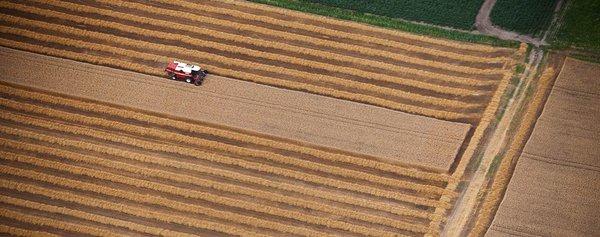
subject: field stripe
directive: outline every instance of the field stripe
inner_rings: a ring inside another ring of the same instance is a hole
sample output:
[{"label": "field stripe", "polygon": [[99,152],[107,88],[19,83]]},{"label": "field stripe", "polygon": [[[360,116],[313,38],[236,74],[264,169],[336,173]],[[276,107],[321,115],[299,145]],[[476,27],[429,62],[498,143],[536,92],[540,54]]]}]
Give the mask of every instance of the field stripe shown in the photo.
[{"label": "field stripe", "polygon": [[[227,33],[204,28],[200,28],[196,25],[182,24],[172,22],[168,22],[153,18],[148,18],[99,8],[76,4],[52,0],[42,2],[55,6],[70,8],[75,8],[79,11],[93,13],[159,26],[192,32],[218,38],[265,47],[274,48],[286,51],[311,55],[330,60],[342,61],[364,65],[373,66],[388,70],[392,69],[397,72],[406,72],[418,75],[427,75],[425,70],[422,70],[399,66],[365,58],[359,58],[341,54],[287,44],[284,42],[276,42]],[[235,29],[244,29],[249,26],[240,23],[217,19],[212,19],[203,17],[189,13],[170,10],[131,2],[99,0],[102,3],[121,8],[125,7],[131,9],[143,11],[153,14],[182,18],[207,24],[214,24]],[[502,69],[482,69],[465,66],[456,65],[438,61],[423,59],[397,53],[389,55],[385,55],[380,53],[370,56],[387,56],[387,58],[402,62],[412,63],[425,66],[470,74],[493,74],[502,73]],[[267,30],[261,33],[280,36],[281,31]],[[343,49],[351,51],[358,46],[350,45],[346,45]],[[484,83],[484,81],[464,78],[463,80],[470,80],[474,83]],[[365,50],[356,50],[364,54]],[[294,38],[287,38],[293,41]]]},{"label": "field stripe", "polygon": [[[233,172],[228,170],[215,168],[207,166],[150,156],[143,155],[141,154],[86,142],[58,138],[40,134],[36,134],[28,131],[15,129],[9,130],[5,129],[1,131],[7,134],[28,138],[56,145],[76,148],[122,158],[128,160],[139,162],[154,164],[166,167],[173,167],[178,169],[194,171],[219,177],[230,178],[242,182],[264,186],[268,188],[276,188],[284,191],[300,193],[306,195],[354,205],[392,213],[398,215],[410,216],[425,219],[429,218],[429,214],[424,211],[405,208],[400,206],[368,199],[357,198],[350,196],[345,196],[341,197],[338,193],[333,193],[280,182],[276,182],[261,178]],[[91,162],[98,159],[67,151],[32,144],[26,145],[22,143],[0,138],[0,145],[20,150],[24,150],[76,160],[85,159],[84,162]],[[328,205],[324,205],[318,209],[327,211],[334,214],[342,213],[333,209]],[[114,169],[121,169],[118,165]],[[297,205],[295,202],[290,205]],[[104,163],[99,163],[99,165],[104,165]]]},{"label": "field stripe", "polygon": [[[103,186],[84,182],[77,181],[67,187],[74,187],[86,191],[90,191],[117,197],[125,198],[130,200],[153,205],[160,205],[178,210],[179,211],[210,216],[222,219],[227,221],[226,223],[232,222],[244,224],[252,226],[266,228],[278,231],[307,236],[314,236],[323,235],[323,232],[314,231],[299,227],[295,227],[280,223],[261,219],[231,212],[217,210],[202,206],[188,204],[181,202],[171,200],[167,198],[153,196],[131,192],[130,190],[118,190],[113,188],[99,189]],[[88,176],[96,179],[100,179],[112,182],[147,188],[165,193],[173,194],[173,191],[163,191],[169,189],[170,186],[127,177],[120,175],[113,175],[112,173],[66,164],[49,160],[35,158],[27,155],[20,155],[12,153],[0,151],[2,155],[2,159],[16,161],[40,167],[50,168],[71,174]],[[40,173],[41,177],[47,178],[49,182],[60,184],[64,182],[70,182],[71,179]],[[145,185],[131,185],[136,182],[141,183],[148,183]],[[28,175],[28,171],[24,171],[25,177],[32,178]],[[209,200],[212,194],[208,194],[205,199]],[[218,204],[226,205],[226,200]],[[199,196],[197,195],[191,195],[186,197]],[[221,197],[224,200],[229,198]],[[177,189],[175,186],[171,189]],[[131,193],[128,196],[127,192]],[[119,179],[121,181],[114,181]],[[185,189],[178,189],[180,191]],[[243,203],[247,205],[250,203]],[[154,186],[149,184],[155,184]]]},{"label": "field stripe", "polygon": [[[122,220],[94,214],[81,211],[58,206],[55,206],[37,202],[15,198],[4,195],[0,195],[0,202],[16,206],[43,211],[45,212],[71,216],[90,221],[113,226],[120,227],[143,233],[155,235],[174,236],[193,236],[195,235],[163,229]],[[0,154],[7,155],[3,152],[0,152]]]},{"label": "field stripe", "polygon": [[[5,209],[0,209],[0,216],[22,222],[27,223],[34,225],[45,226],[77,233],[90,235],[95,236],[114,236],[115,233],[109,230],[67,222],[65,221],[39,216],[22,213],[16,211]],[[18,183],[8,182],[3,181],[5,180],[0,180],[0,186],[3,188],[14,189]],[[5,173],[5,169],[0,169],[0,172]],[[1,168],[6,166],[0,165]]]},{"label": "field stripe", "polygon": [[320,176],[299,171],[293,170],[251,162],[244,160],[232,159],[232,158],[185,147],[163,144],[127,137],[115,137],[114,134],[88,128],[57,123],[39,119],[33,117],[20,115],[7,111],[0,115],[0,118],[10,121],[30,126],[35,126],[76,135],[82,135],[132,146],[143,148],[147,150],[158,151],[193,157],[225,164],[232,164],[246,168],[271,173],[304,181],[367,194],[375,196],[397,200],[403,202],[409,202],[421,205],[433,207],[437,206],[437,201],[413,196],[363,185],[356,184],[331,178]]},{"label": "field stripe", "polygon": [[271,24],[288,28],[298,29],[325,35],[330,36],[354,40],[364,42],[374,43],[388,47],[404,50],[410,50],[416,52],[420,52],[429,54],[463,61],[476,62],[504,62],[506,59],[502,57],[491,58],[460,54],[447,51],[427,48],[395,41],[356,34],[325,28],[315,25],[307,25],[299,22],[282,20],[263,15],[257,15],[243,12],[227,8],[214,7],[204,4],[200,4],[179,0],[158,0],[156,1],[165,4],[174,5],[178,7],[183,7],[211,13],[223,14],[229,17],[238,19],[259,21],[267,24]]},{"label": "field stripe", "polygon": [[[25,237],[58,237],[60,236],[52,233],[51,233],[40,231],[39,231],[24,229],[12,226],[8,226],[3,224],[0,224],[0,233],[5,233],[11,235]],[[0,216],[2,216],[1,213]]]},{"label": "field stripe", "polygon": [[[74,174],[83,175],[117,183],[121,183],[132,186],[154,190],[161,192],[184,197],[196,199],[203,199],[211,197],[225,205],[247,209],[286,218],[290,218],[309,223],[371,236],[394,236],[394,233],[382,230],[378,230],[318,216],[309,216],[304,214],[286,210],[271,206],[265,206],[261,204],[248,202],[196,191],[143,180],[130,178],[125,176],[60,163],[47,160],[32,158],[25,156],[19,155],[15,157],[3,157],[3,159],[16,159],[20,162],[24,162],[38,166],[51,168]],[[63,178],[48,174],[5,166],[0,165],[3,173],[5,169],[12,174],[42,181],[48,181],[53,183],[83,190],[101,193],[107,195],[116,196],[114,195],[120,191],[115,189],[84,182]],[[177,202],[172,200],[134,193],[127,190],[120,190],[122,194],[116,197],[130,198],[128,196],[143,196],[147,199],[156,200],[151,202],[160,205],[165,202],[177,203],[180,207],[182,211],[201,210],[196,213],[201,214],[209,214],[205,212],[224,212],[208,208]],[[241,221],[248,218],[253,221],[247,224],[269,223],[273,224],[270,228],[283,232],[288,231],[294,227],[287,225],[277,225],[273,222],[252,217],[231,213],[230,216],[237,216],[229,221]],[[162,212],[161,215],[166,216]]]},{"label": "field stripe", "polygon": [[241,6],[245,8],[277,13],[302,19],[306,19],[313,20],[339,26],[356,28],[358,29],[383,33],[416,41],[420,41],[424,42],[452,48],[472,50],[475,51],[491,53],[491,52],[506,51],[507,49],[500,48],[486,45],[471,43],[460,42],[435,38],[401,31],[388,29],[380,27],[372,26],[362,23],[333,19],[329,17],[322,16],[276,7],[244,1],[226,0],[209,0],[234,5]]},{"label": "field stripe", "polygon": [[[33,185],[0,179],[0,187],[19,191],[75,203],[86,206],[90,206],[155,220],[168,223],[175,223],[197,228],[216,231],[234,235],[265,236],[246,230],[240,229],[236,227],[218,223],[157,212],[119,203],[115,203],[96,198],[75,194],[70,192],[60,191]],[[147,195],[140,195],[125,191],[110,188],[55,176],[35,171],[27,170],[4,165],[0,165],[0,173],[12,175],[27,178],[41,182],[50,183],[54,185],[102,194],[119,198],[131,198],[131,196],[138,196],[143,199],[152,199]],[[108,231],[107,236],[114,236],[114,232]],[[47,219],[52,222],[59,221],[54,219]],[[123,196],[116,196],[118,194]]]},{"label": "field stripe", "polygon": [[230,145],[220,142],[183,135],[173,132],[160,130],[148,127],[143,127],[105,119],[76,114],[48,108],[18,102],[0,98],[0,105],[10,108],[28,113],[35,113],[67,121],[78,123],[82,123],[89,126],[96,126],[128,133],[132,133],[140,137],[153,137],[178,144],[187,143],[195,147],[200,146],[245,156],[253,157],[259,159],[266,159],[287,165],[291,165],[308,169],[356,179],[360,179],[371,182],[394,187],[412,190],[424,193],[441,194],[444,192],[444,188],[417,184],[395,179],[388,178],[374,175],[360,171],[334,166],[319,163],[307,160],[298,159],[270,152]]},{"label": "field stripe", "polygon": [[393,173],[398,175],[420,179],[443,182],[447,182],[449,177],[447,174],[433,173],[404,167],[379,161],[369,160],[363,158],[328,152],[308,147],[260,137],[238,132],[214,127],[207,125],[195,124],[167,118],[159,117],[148,114],[95,103],[61,97],[33,91],[20,89],[15,87],[0,84],[0,92],[13,96],[55,105],[67,106],[81,110],[93,112],[128,119],[132,119],[146,123],[178,129],[189,132],[203,133],[234,140],[301,153],[306,154],[328,160],[371,168]]},{"label": "field stripe", "polygon": [[[308,84],[282,80],[227,69],[212,67],[208,67],[212,71],[216,70],[235,78],[246,78],[247,80],[270,85],[282,86],[292,89],[308,91],[317,94],[343,99],[371,104],[387,108],[419,114],[433,117],[453,120],[460,119],[471,119],[477,117],[479,114],[468,114],[437,110],[406,104],[391,101],[386,99],[344,91]],[[64,50],[58,50],[48,47],[5,39],[0,39],[1,43],[9,47],[14,47],[46,54],[50,54],[60,57],[69,57],[88,60],[88,62],[96,63],[99,62],[112,66],[122,67],[127,64],[127,70],[139,70],[144,73],[151,73],[154,75],[163,75],[162,71],[156,68],[146,67],[150,69],[145,70],[137,64],[128,62],[122,63],[115,63],[119,60],[110,59],[106,60],[93,57],[80,56],[81,54],[74,53]],[[35,35],[34,39],[50,42],[54,42],[58,41],[63,44],[68,46],[101,51],[127,56],[134,56],[139,58],[156,62],[163,63],[173,59],[162,56],[139,52],[76,40],[64,38],[57,40],[57,36],[47,36],[29,31],[27,34]],[[4,28],[0,28],[3,31],[9,31]],[[24,30],[15,29],[20,32]]]},{"label": "field stripe", "polygon": [[[148,35],[165,39],[181,41],[187,45],[195,45],[212,48],[221,51],[229,52],[243,55],[286,63],[288,68],[296,65],[319,69],[334,73],[341,73],[377,81],[392,83],[397,85],[408,86],[432,91],[444,94],[462,96],[466,96],[485,93],[485,90],[459,88],[424,82],[418,80],[393,76],[361,70],[351,67],[333,65],[328,63],[317,62],[312,60],[256,50],[209,41],[184,35],[172,34],[155,31],[142,28],[135,26],[123,25],[115,23],[109,27],[123,31],[127,31],[139,34],[143,32],[150,32]],[[78,21],[93,24],[88,20],[72,20],[77,16],[62,14],[54,14],[53,17],[59,17],[60,19]],[[51,12],[44,12],[33,9],[22,9],[31,13],[46,15]],[[51,24],[45,24],[41,25],[33,21],[26,21],[30,25],[34,25],[40,27],[48,28],[52,26]],[[176,25],[163,20],[160,26],[165,27],[172,28]],[[155,24],[161,22],[160,20],[147,19],[144,23]],[[429,77],[434,78],[448,77],[446,74],[433,74]],[[338,78],[339,86],[342,83],[347,84],[347,80],[342,77],[331,77]],[[91,34],[82,32],[78,33],[72,31],[77,28],[71,28],[72,34]],[[94,23],[105,25],[108,21],[99,21]],[[109,11],[107,15],[112,16],[118,12]],[[14,19],[22,24],[26,23],[23,19]],[[81,9],[86,6],[73,6],[73,9]],[[456,77],[455,81],[466,80],[462,77]],[[126,16],[121,19],[131,20],[129,16]],[[385,92],[386,87],[377,91]],[[397,90],[390,90],[385,93],[390,93]],[[53,29],[58,30],[55,24]],[[311,73],[304,73],[310,76]],[[291,68],[287,70],[295,70]],[[190,27],[185,28],[190,30]],[[66,28],[59,30],[66,30]]]},{"label": "field stripe", "polygon": [[[16,24],[23,24],[85,37],[93,38],[105,41],[119,43],[121,47],[126,46],[136,48],[138,52],[128,55],[133,56],[144,54],[147,58],[153,53],[143,53],[149,49],[178,54],[201,59],[206,63],[211,62],[219,62],[238,67],[250,69],[257,69],[271,73],[284,74],[291,77],[303,78],[305,83],[327,83],[338,86],[365,91],[378,94],[377,98],[386,98],[386,95],[406,100],[458,109],[465,108],[477,108],[483,105],[464,102],[460,100],[432,97],[401,90],[321,74],[316,74],[283,67],[264,64],[238,59],[176,46],[158,44],[147,41],[136,40],[98,32],[80,29],[64,25],[54,24],[7,15],[1,14],[0,19]],[[183,39],[187,37],[150,30],[97,19],[83,18],[59,12],[16,4],[1,2],[0,6],[24,11],[41,15],[55,17],[76,22],[107,27],[142,35],[150,35],[167,39]],[[116,47],[53,35],[49,35],[18,28],[8,26],[0,29],[2,33],[15,34],[36,39],[40,38],[50,42],[65,44],[69,39],[79,44],[69,46],[86,48],[101,51],[110,51]],[[454,88],[444,89],[440,87],[440,91],[461,91]],[[218,68],[207,68],[212,71],[222,74]],[[460,94],[465,95],[475,93],[467,91]]]},{"label": "field stripe", "polygon": [[[386,225],[394,228],[423,233],[427,231],[427,226],[410,223],[403,221],[365,213],[361,213],[350,209],[344,209],[318,203],[299,198],[286,196],[276,193],[265,191],[252,189],[238,185],[217,182],[192,176],[163,171],[159,169],[150,169],[132,165],[125,163],[112,161],[108,159],[103,159],[92,156],[78,154],[66,151],[60,151],[37,145],[6,141],[5,139],[0,138],[1,142],[8,147],[24,150],[38,152],[50,155],[54,155],[78,162],[83,162],[106,167],[144,176],[157,178],[204,187],[237,194],[241,194],[284,204],[297,206],[301,208],[307,208],[318,211],[325,212],[344,217],[349,217],[357,220],[375,224]],[[312,235],[316,235],[320,233],[306,231],[299,231],[294,234]],[[269,228],[276,226],[283,227],[277,223],[269,223],[264,226],[257,227]],[[241,219],[237,216],[236,220]]]}]

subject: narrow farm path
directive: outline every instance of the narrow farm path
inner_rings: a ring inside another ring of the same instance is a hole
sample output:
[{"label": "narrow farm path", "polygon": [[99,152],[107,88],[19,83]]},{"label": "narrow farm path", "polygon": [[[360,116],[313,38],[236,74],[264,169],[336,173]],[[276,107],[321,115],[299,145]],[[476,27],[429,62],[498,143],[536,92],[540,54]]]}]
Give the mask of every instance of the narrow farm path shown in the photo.
[{"label": "narrow farm path", "polygon": [[475,25],[478,30],[482,33],[495,36],[502,39],[509,40],[513,40],[531,44],[538,46],[547,44],[541,39],[535,38],[529,36],[520,34],[516,32],[508,31],[496,26],[491,22],[490,15],[493,8],[497,0],[486,0],[483,4],[477,16]]},{"label": "narrow farm path", "polygon": [[[525,94],[523,89],[522,92],[509,100],[505,113],[498,125],[484,152],[481,163],[472,178],[457,204],[448,221],[442,236],[463,236],[466,230],[467,225],[473,213],[477,206],[479,192],[484,188],[486,180],[487,173],[491,166],[495,157],[501,152],[510,137],[508,133],[510,127],[515,117],[516,112],[522,107],[525,101]],[[515,92],[528,87],[531,81],[526,79],[536,72],[543,55],[543,51],[536,47],[531,53],[530,59],[528,63],[529,65],[523,75],[523,77],[517,86]]]}]

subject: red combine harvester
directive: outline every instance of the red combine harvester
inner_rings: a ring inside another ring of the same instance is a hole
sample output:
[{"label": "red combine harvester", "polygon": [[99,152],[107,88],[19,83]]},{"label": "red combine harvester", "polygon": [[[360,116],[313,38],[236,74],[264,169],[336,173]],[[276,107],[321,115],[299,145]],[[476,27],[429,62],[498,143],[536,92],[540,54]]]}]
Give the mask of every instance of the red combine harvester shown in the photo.
[{"label": "red combine harvester", "polygon": [[201,85],[204,79],[208,73],[206,70],[202,70],[199,66],[188,64],[176,61],[171,61],[168,65],[165,70],[169,78],[173,80],[179,80],[184,81],[188,83],[192,83],[197,86]]}]

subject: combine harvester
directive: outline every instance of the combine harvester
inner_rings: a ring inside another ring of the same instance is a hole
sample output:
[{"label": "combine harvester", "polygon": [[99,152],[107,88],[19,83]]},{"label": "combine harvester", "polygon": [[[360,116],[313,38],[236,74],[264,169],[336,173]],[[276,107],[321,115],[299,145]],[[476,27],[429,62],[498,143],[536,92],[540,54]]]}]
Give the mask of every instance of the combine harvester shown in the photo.
[{"label": "combine harvester", "polygon": [[165,71],[170,79],[184,81],[188,83],[192,83],[197,86],[201,85],[205,77],[207,76],[208,72],[207,70],[203,70],[198,66],[180,62],[176,61],[171,61],[166,67]]}]

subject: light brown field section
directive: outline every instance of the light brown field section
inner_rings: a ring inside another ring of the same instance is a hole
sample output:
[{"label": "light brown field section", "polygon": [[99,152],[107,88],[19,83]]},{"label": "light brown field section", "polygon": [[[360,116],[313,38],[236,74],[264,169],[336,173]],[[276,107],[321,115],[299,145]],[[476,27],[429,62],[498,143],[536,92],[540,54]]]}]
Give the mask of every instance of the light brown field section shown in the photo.
[{"label": "light brown field section", "polygon": [[162,69],[167,61],[176,59],[201,65],[216,75],[283,88],[317,94],[440,119],[477,124],[484,109],[488,105],[502,78],[509,73],[508,66],[513,60],[514,49],[462,43],[376,28],[365,25],[288,11],[272,7],[237,1],[193,1],[181,0],[165,1],[113,0],[91,1],[26,0],[26,1],[0,1],[0,45],[39,53],[139,72],[151,75],[163,75]]},{"label": "light brown field section", "polygon": [[[282,89],[215,76],[209,76],[202,87],[197,87],[156,77],[10,49],[0,47],[2,81],[109,103],[200,121],[209,122],[242,129],[254,132],[386,159],[392,162],[422,166],[446,172],[452,163],[471,125],[439,120],[400,112],[368,105],[300,92]],[[34,69],[25,74],[21,69],[23,65]]]},{"label": "light brown field section", "polygon": [[[439,201],[442,195],[453,195],[445,190],[450,178],[448,173],[400,164],[396,161],[351,153],[288,139],[296,128],[319,125],[318,136],[308,136],[340,143],[335,130],[345,126],[355,132],[369,125],[368,131],[392,131],[417,139],[428,137],[427,146],[435,143],[448,131],[460,131],[463,137],[468,125],[452,125],[442,132],[445,122],[424,118],[427,135],[410,131],[421,122],[412,115],[400,116],[399,112],[300,92],[296,92],[217,77],[208,78],[205,86],[199,87],[155,77],[8,49],[1,49],[0,84],[0,232],[29,235],[162,236],[226,236],[233,235],[256,236],[422,236],[428,233],[437,208],[447,208],[448,203]],[[239,129],[214,123],[226,120],[192,121],[208,114],[232,113],[227,110],[238,110],[234,118],[250,126]],[[401,127],[367,124],[371,116],[388,115],[401,120],[388,123],[414,122]],[[286,139],[247,130],[252,125],[258,130],[288,132]],[[153,110],[185,114],[185,119],[149,113]],[[460,140],[458,135],[444,135],[445,140]],[[266,106],[281,112],[263,114]],[[21,73],[24,65],[32,69],[27,76]],[[267,117],[292,124],[272,123]],[[216,102],[216,98],[238,102]],[[349,136],[372,136],[367,133]],[[396,149],[430,149],[414,147]],[[249,93],[262,95],[248,98]]]},{"label": "light brown field section", "polygon": [[600,124],[598,119],[600,115],[600,65],[568,58],[556,82],[544,109],[519,160],[503,201],[486,236],[600,236],[600,200],[598,192],[600,188]]}]

